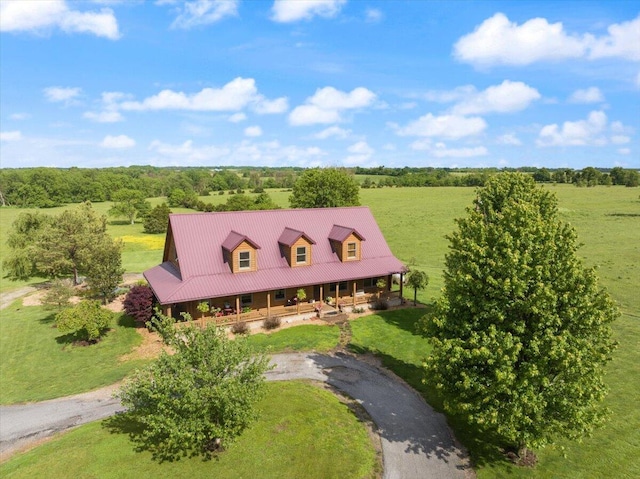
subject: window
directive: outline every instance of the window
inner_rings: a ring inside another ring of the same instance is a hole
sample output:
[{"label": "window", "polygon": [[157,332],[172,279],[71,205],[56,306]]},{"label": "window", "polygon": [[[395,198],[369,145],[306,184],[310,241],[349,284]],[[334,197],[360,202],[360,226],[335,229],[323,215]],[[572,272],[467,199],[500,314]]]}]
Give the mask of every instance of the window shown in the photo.
[{"label": "window", "polygon": [[377,282],[378,278],[368,278],[364,279],[364,287],[366,288],[370,288],[375,287]]},{"label": "window", "polygon": [[353,259],[357,258],[357,245],[355,242],[351,242],[347,244],[347,257],[351,259]]},{"label": "window", "polygon": [[[339,285],[339,291],[346,291],[347,289],[347,283],[346,281],[344,282],[340,282]],[[330,285],[330,292],[335,294],[336,289],[336,285],[337,284],[333,283],[331,284]]]},{"label": "window", "polygon": [[239,269],[249,269],[251,266],[251,252],[249,251],[242,251],[240,252],[239,253]]},{"label": "window", "polygon": [[306,263],[306,246],[296,247],[296,263]]},{"label": "window", "polygon": [[274,296],[275,300],[284,300],[285,298],[285,291],[284,289],[280,289],[275,291]]},{"label": "window", "polygon": [[251,305],[252,303],[252,294],[247,294],[249,295],[243,295],[242,294],[240,304],[241,302],[241,307],[246,307]]}]

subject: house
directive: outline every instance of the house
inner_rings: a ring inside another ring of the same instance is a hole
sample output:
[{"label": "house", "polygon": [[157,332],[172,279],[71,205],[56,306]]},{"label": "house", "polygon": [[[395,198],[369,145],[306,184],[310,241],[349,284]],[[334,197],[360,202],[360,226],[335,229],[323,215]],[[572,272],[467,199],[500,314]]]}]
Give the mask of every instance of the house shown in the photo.
[{"label": "house", "polygon": [[[392,291],[392,277],[405,272],[403,264],[393,256],[375,220],[367,207],[226,212],[216,213],[170,214],[162,264],[143,272],[165,314],[179,317],[179,312],[187,312],[198,319],[197,305],[204,301],[232,319],[237,319],[251,311],[251,319],[263,319],[270,316],[317,311],[324,307],[329,297],[332,305],[353,306],[370,301],[375,294],[402,295],[402,280],[398,286],[400,291]],[[297,291],[304,288],[307,298],[297,301]],[[384,292],[379,291],[377,285],[380,278],[385,280]]]}]

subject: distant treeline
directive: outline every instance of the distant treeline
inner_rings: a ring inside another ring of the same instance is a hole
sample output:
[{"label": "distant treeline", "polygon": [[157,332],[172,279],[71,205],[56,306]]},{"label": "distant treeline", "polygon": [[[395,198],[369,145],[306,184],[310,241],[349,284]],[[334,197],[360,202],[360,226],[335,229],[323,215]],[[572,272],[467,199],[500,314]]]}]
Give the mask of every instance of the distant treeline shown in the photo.
[{"label": "distant treeline", "polygon": [[[418,186],[422,187],[451,186],[483,186],[486,179],[495,174],[504,171],[517,171],[531,174],[538,183],[567,183],[579,186],[615,185],[638,186],[640,179],[640,174],[637,170],[625,169],[618,167],[610,169],[599,169],[588,167],[581,170],[575,170],[566,168],[554,169],[527,167],[512,169],[508,168],[500,169],[493,168],[479,169],[420,168],[411,167],[397,168],[389,168],[382,166],[374,168],[364,168],[358,167],[353,170],[356,175],[368,175],[362,183],[362,188],[381,187],[403,187]],[[379,180],[372,179],[368,176],[381,176]]]},{"label": "distant treeline", "polygon": [[[168,196],[171,204],[177,206],[190,204],[197,209],[207,210],[213,207],[198,201],[197,197],[211,194],[248,189],[258,193],[269,188],[291,189],[303,168],[285,167],[280,168],[266,167],[168,167],[133,166],[112,168],[46,168],[0,169],[0,205],[11,205],[21,207],[51,207],[86,201],[96,202],[109,201],[115,192],[122,189],[132,189],[143,192],[146,197]],[[611,185],[638,186],[640,175],[637,170],[619,168],[599,169],[589,167],[581,170],[536,168],[500,169],[493,168],[481,169],[417,168],[412,167],[392,168],[382,166],[374,168],[355,168],[344,170],[354,175],[368,175],[360,182],[363,188],[379,187],[482,186],[488,177],[501,171],[519,171],[529,173],[539,182],[571,183],[580,186]]]}]

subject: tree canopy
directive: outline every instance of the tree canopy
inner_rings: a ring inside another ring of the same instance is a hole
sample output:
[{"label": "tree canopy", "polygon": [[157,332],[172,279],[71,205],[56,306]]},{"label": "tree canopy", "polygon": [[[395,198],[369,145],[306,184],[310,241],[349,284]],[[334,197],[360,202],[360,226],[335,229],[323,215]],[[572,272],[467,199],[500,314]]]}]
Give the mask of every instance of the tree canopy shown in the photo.
[{"label": "tree canopy", "polygon": [[125,188],[117,191],[112,195],[113,205],[109,211],[109,214],[116,217],[125,217],[133,225],[137,216],[145,216],[151,209],[150,203],[146,199],[145,193],[138,190]]},{"label": "tree canopy", "polygon": [[222,447],[227,448],[233,441],[257,416],[254,406],[264,391],[264,372],[268,369],[269,359],[261,354],[254,354],[244,338],[228,339],[223,329],[212,327],[202,329],[191,326],[177,330],[171,318],[159,314],[154,323],[163,339],[176,353],[171,355],[165,352],[148,368],[135,374],[122,388],[119,394],[123,404],[127,408],[126,417],[142,426],[132,439],[143,448],[150,450],[157,460],[174,460],[184,456],[209,455],[216,452]]},{"label": "tree canopy", "polygon": [[414,289],[414,307],[417,303],[417,291],[425,289],[428,285],[429,281],[429,277],[426,272],[420,270],[414,269],[410,269],[407,275],[406,284],[409,287]]},{"label": "tree canopy", "polygon": [[305,171],[294,184],[289,200],[291,208],[316,208],[350,206],[359,206],[359,187],[357,182],[343,170],[332,168],[313,168]]},{"label": "tree canopy", "polygon": [[595,271],[584,266],[578,256],[575,230],[558,218],[557,200],[553,194],[536,186],[532,178],[521,174],[505,173],[489,179],[463,218],[457,220],[457,229],[449,236],[450,250],[446,256],[445,287],[433,314],[423,319],[424,332],[432,338],[434,349],[426,364],[426,381],[432,382],[443,395],[446,409],[487,430],[492,431],[517,450],[544,445],[560,437],[576,438],[588,433],[606,417],[606,410],[600,405],[606,393],[604,369],[615,348],[610,325],[619,313],[606,291],[599,288]]}]

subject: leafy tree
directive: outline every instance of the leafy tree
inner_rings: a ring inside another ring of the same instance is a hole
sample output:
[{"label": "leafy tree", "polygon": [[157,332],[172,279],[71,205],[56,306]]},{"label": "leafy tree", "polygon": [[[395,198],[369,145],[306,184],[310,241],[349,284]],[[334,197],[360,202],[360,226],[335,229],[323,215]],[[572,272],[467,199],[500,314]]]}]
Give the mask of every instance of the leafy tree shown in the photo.
[{"label": "leafy tree", "polygon": [[145,216],[151,209],[150,203],[146,199],[145,193],[134,189],[120,189],[113,194],[111,198],[114,203],[109,212],[110,215],[117,217],[126,217],[132,226],[135,222],[136,216]]},{"label": "leafy tree", "polygon": [[207,301],[203,301],[199,303],[198,304],[196,309],[201,313],[201,320],[203,327],[205,323],[204,320],[205,314],[209,312],[211,308],[210,307],[208,302]]},{"label": "leafy tree", "polygon": [[446,257],[445,286],[434,313],[423,320],[425,333],[432,337],[434,349],[426,364],[427,380],[434,383],[445,399],[445,408],[484,429],[498,434],[507,445],[522,453],[529,447],[537,447],[561,437],[577,438],[589,432],[605,418],[606,412],[600,405],[607,391],[603,379],[604,369],[615,348],[609,325],[619,314],[608,294],[598,287],[596,272],[583,266],[578,256],[575,230],[559,219],[557,201],[553,194],[535,186],[533,179],[522,174],[506,173],[489,179],[465,217],[457,220],[457,229],[450,237],[450,250]]},{"label": "leafy tree", "polygon": [[57,329],[62,333],[75,333],[79,339],[94,343],[104,334],[111,324],[112,316],[111,312],[101,307],[100,301],[82,301],[76,305],[63,310],[56,315],[55,320]]},{"label": "leafy tree", "polygon": [[297,310],[297,314],[299,314],[299,306],[302,301],[306,300],[307,296],[306,294],[306,290],[303,288],[299,288],[296,293],[296,297],[297,301],[296,302]]},{"label": "leafy tree", "polygon": [[155,234],[160,233],[165,233],[167,230],[168,222],[171,211],[169,207],[166,203],[162,203],[153,208],[145,218],[143,224],[143,229],[145,233]]},{"label": "leafy tree", "polygon": [[54,280],[44,296],[42,301],[45,306],[56,308],[59,310],[68,304],[70,298],[74,295],[75,291],[70,281],[61,279]]},{"label": "leafy tree", "polygon": [[331,168],[314,168],[304,172],[294,184],[292,193],[289,198],[290,206],[294,208],[317,208],[347,206],[359,206],[359,187],[357,182],[343,170]]},{"label": "leafy tree", "polygon": [[121,253],[123,248],[123,244],[121,240],[115,240],[110,237],[105,235],[101,239],[99,243],[94,245],[88,252],[90,256],[86,262],[86,281],[91,292],[101,297],[105,304],[115,296],[114,293],[121,281],[125,270],[122,267],[122,262]]},{"label": "leafy tree", "polygon": [[245,339],[237,338],[233,341],[227,338],[225,331],[219,328],[202,329],[190,326],[177,330],[172,319],[158,313],[158,319],[153,321],[163,339],[176,353],[171,355],[165,352],[148,368],[135,374],[118,392],[123,404],[127,408],[126,417],[142,426],[133,438],[142,448],[150,450],[155,460],[174,460],[184,456],[209,455],[228,445],[258,416],[254,406],[264,393],[264,373],[269,367],[269,359],[261,354],[255,355]]},{"label": "leafy tree", "polygon": [[415,269],[411,269],[408,274],[406,281],[406,285],[414,289],[414,306],[418,305],[417,304],[417,290],[424,290],[427,286],[429,282],[429,276],[424,272],[420,270]]},{"label": "leafy tree", "polygon": [[11,280],[25,280],[38,275],[51,278],[72,274],[74,285],[78,285],[78,275],[86,271],[97,246],[103,244],[102,239],[107,236],[106,229],[106,217],[98,215],[89,203],[84,203],[75,208],[67,210],[56,216],[23,213],[17,218],[9,235],[8,243],[11,249],[9,256],[3,263]]},{"label": "leafy tree", "polygon": [[146,285],[136,285],[131,287],[124,300],[123,304],[125,313],[134,318],[135,322],[139,325],[144,325],[153,318],[154,294],[150,287]]}]

